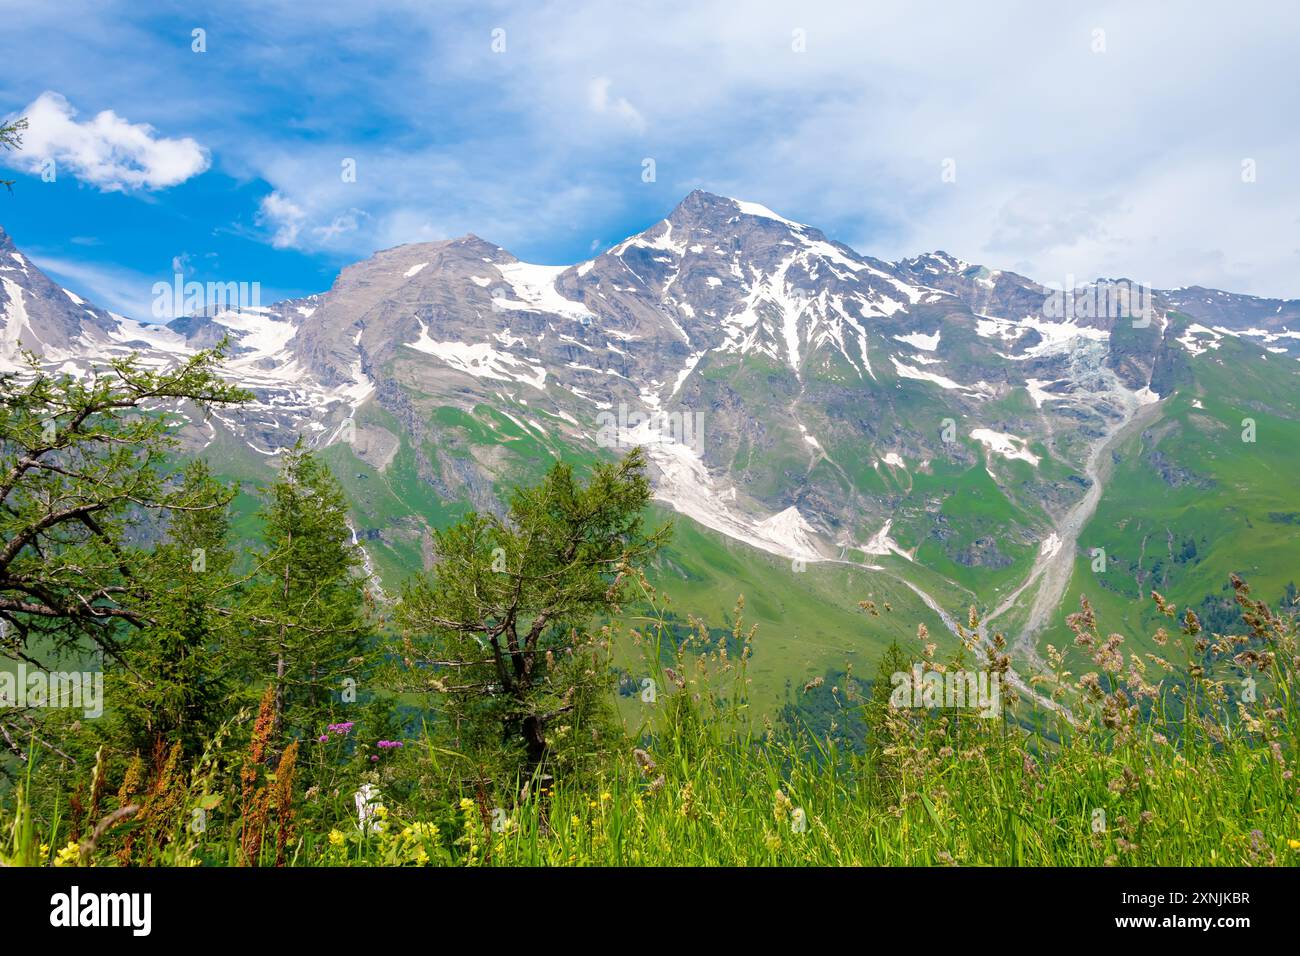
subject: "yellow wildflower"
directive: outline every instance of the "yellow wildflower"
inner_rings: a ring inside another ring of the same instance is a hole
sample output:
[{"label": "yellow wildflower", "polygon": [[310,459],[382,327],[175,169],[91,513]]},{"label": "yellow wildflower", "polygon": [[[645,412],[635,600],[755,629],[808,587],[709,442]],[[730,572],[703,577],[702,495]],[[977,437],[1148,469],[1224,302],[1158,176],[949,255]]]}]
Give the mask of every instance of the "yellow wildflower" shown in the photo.
[{"label": "yellow wildflower", "polygon": [[345,836],[339,829],[331,829],[328,835],[329,843],[333,846],[341,846],[345,841]]},{"label": "yellow wildflower", "polygon": [[80,847],[78,843],[74,841],[68,843],[64,848],[59,851],[54,860],[53,865],[57,867],[72,865],[76,863],[79,857],[80,851]]}]

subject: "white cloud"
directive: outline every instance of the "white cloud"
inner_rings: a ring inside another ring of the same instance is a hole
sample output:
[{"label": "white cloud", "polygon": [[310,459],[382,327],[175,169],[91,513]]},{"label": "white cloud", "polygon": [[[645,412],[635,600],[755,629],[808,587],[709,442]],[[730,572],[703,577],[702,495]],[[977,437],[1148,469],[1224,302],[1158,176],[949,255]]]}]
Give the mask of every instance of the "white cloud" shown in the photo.
[{"label": "white cloud", "polygon": [[159,136],[153,127],[144,123],[131,123],[111,110],[103,110],[88,121],[77,121],[77,110],[60,93],[45,91],[19,114],[27,118],[29,125],[24,137],[23,148],[11,161],[30,172],[39,172],[47,160],[53,159],[58,173],[69,172],[77,178],[106,192],[145,189],[155,190],[177,185],[205,171],[209,165],[208,151],[192,138],[171,138]]},{"label": "white cloud", "polygon": [[318,227],[315,231],[322,241],[328,242],[342,236],[354,233],[359,229],[361,220],[368,216],[363,210],[351,209],[343,213],[335,216],[328,224]]},{"label": "white cloud", "polygon": [[296,246],[307,218],[302,206],[274,191],[262,199],[257,218],[257,223],[272,230],[271,242],[275,248],[290,248]]},{"label": "white cloud", "polygon": [[311,224],[314,217],[301,203],[276,190],[261,199],[256,217],[257,224],[269,230],[271,243],[276,248],[293,248],[301,250],[311,250],[329,247],[342,237],[347,237],[357,232],[362,221],[369,216],[364,210],[352,208],[336,214],[325,214],[326,221],[319,225]]},{"label": "white cloud", "polygon": [[610,98],[611,79],[603,76],[594,78],[588,83],[588,106],[598,114],[613,114],[639,133],[644,133],[647,123],[641,113],[625,97]]}]

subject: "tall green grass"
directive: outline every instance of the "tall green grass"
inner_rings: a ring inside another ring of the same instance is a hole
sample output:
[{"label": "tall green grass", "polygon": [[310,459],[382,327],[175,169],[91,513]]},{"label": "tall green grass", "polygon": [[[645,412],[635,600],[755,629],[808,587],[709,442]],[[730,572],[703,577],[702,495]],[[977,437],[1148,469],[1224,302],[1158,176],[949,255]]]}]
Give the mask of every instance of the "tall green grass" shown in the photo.
[{"label": "tall green grass", "polygon": [[[340,769],[330,786],[300,795],[288,865],[626,866],[953,865],[1057,866],[1293,865],[1300,861],[1300,802],[1294,772],[1300,723],[1295,688],[1298,654],[1295,621],[1275,614],[1236,583],[1250,634],[1234,637],[1203,634],[1197,621],[1155,598],[1168,627],[1152,637],[1165,656],[1126,652],[1118,635],[1103,636],[1087,605],[1069,620],[1076,646],[1090,655],[1096,669],[1082,676],[1066,673],[1060,651],[1048,655],[1057,670],[1037,687],[1069,712],[1033,711],[1004,684],[1002,719],[979,718],[971,709],[919,710],[873,707],[871,688],[849,680],[832,691],[845,713],[866,712],[874,734],[857,749],[835,729],[824,738],[755,718],[749,711],[747,664],[755,637],[737,608],[731,653],[704,626],[682,647],[669,646],[664,621],[650,618],[620,637],[640,650],[659,690],[640,723],[612,745],[596,771],[540,789],[535,782],[474,779],[470,758],[438,746],[428,733],[408,741],[388,780],[462,780],[458,787],[430,783],[386,793],[383,780],[366,826],[359,826],[351,792],[358,780]],[[132,820],[103,835],[86,855],[59,846],[57,822],[43,841],[20,794],[0,854],[9,864],[42,865],[56,860],[111,865]],[[272,862],[241,859],[234,799],[198,834],[181,814],[161,861],[178,865]],[[913,655],[927,671],[970,665],[938,660],[923,627]],[[213,783],[209,772],[173,805],[212,804]],[[1008,665],[999,639],[979,667],[1000,676]],[[973,610],[963,635],[972,661],[978,622]]]}]

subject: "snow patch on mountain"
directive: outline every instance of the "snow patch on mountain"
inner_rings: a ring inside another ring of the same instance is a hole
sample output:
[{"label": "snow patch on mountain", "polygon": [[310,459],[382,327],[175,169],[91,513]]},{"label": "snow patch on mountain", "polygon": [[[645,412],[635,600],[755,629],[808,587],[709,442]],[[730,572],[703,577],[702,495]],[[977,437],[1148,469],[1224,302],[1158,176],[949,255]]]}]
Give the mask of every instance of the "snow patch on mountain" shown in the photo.
[{"label": "snow patch on mountain", "polygon": [[659,431],[655,422],[646,421],[627,431],[626,442],[642,446],[660,474],[655,484],[654,497],[668,504],[680,513],[723,535],[784,558],[818,561],[823,560],[815,538],[816,533],[794,506],[767,518],[756,520],[731,507],[737,498],[735,488],[719,489],[699,455],[690,447]]},{"label": "snow patch on mountain", "polygon": [[4,326],[0,333],[0,367],[7,371],[21,367],[14,361],[18,356],[22,334],[27,325],[27,314],[23,298],[23,290],[17,283],[6,277],[0,277],[0,281],[7,296]]},{"label": "snow patch on mountain", "polygon": [[897,373],[900,377],[929,382],[948,390],[964,390],[968,388],[947,377],[917,369],[903,363],[895,356],[891,355],[890,358]]},{"label": "snow patch on mountain", "polygon": [[1018,325],[1023,329],[1030,329],[1037,332],[1041,338],[1041,342],[1009,358],[1022,359],[1039,358],[1068,352],[1076,347],[1076,342],[1081,339],[1103,342],[1109,340],[1109,331],[1088,326],[1082,326],[1072,322],[1052,322],[1027,315]]},{"label": "snow patch on mountain", "polygon": [[774,220],[798,231],[804,231],[807,227],[781,216],[765,206],[755,202],[734,199],[730,199],[742,214],[759,218],[764,218]]},{"label": "snow patch on mountain", "polygon": [[996,432],[986,428],[978,428],[971,431],[971,437],[985,445],[991,452],[1009,460],[1024,460],[1037,468],[1041,458],[1028,450],[1028,440],[1010,434]]},{"label": "snow patch on mountain", "polygon": [[1215,330],[1193,322],[1177,340],[1190,354],[1194,356],[1202,354],[1208,350],[1220,348],[1223,335]]},{"label": "snow patch on mountain", "polygon": [[567,299],[556,289],[555,282],[569,267],[538,265],[516,261],[512,263],[498,265],[497,269],[509,285],[517,298],[494,297],[494,306],[499,308],[546,312],[574,319],[595,319],[594,314],[582,303]]},{"label": "snow patch on mountain", "polygon": [[1007,319],[988,316],[978,316],[976,322],[976,332],[979,336],[989,338],[998,338],[1008,343],[1013,343],[1025,334],[1026,327]]},{"label": "snow patch on mountain", "polygon": [[897,554],[909,560],[913,560],[912,555],[900,547],[896,541],[889,535],[892,524],[892,519],[887,519],[882,527],[864,544],[854,545],[854,547],[868,554],[877,555]]},{"label": "snow patch on mountain", "polygon": [[500,351],[485,343],[441,342],[431,338],[426,324],[420,321],[420,337],[414,342],[404,343],[407,348],[435,356],[450,366],[476,377],[523,383],[543,391],[547,373],[545,368],[531,364],[507,352]]},{"label": "snow patch on mountain", "polygon": [[1049,559],[1058,553],[1063,543],[1061,538],[1057,532],[1053,531],[1049,536],[1040,543],[1039,557],[1042,559]]},{"label": "snow patch on mountain", "polygon": [[941,330],[936,330],[933,334],[927,334],[918,332],[901,335],[893,335],[894,339],[925,351],[936,351],[940,340]]},{"label": "snow patch on mountain", "polygon": [[1046,390],[1045,386],[1056,384],[1062,380],[1047,381],[1034,378],[1027,378],[1025,386],[1036,408],[1041,408],[1045,401],[1063,401],[1064,397],[1052,393]]},{"label": "snow patch on mountain", "polygon": [[119,318],[115,329],[109,332],[109,339],[123,345],[142,342],[152,348],[171,355],[183,355],[190,351],[184,337],[162,325],[143,323],[131,319]]},{"label": "snow patch on mountain", "polygon": [[780,512],[753,525],[756,533],[765,540],[781,546],[784,554],[798,558],[817,560],[821,557],[815,542],[816,531],[803,517],[796,506],[791,506]]}]

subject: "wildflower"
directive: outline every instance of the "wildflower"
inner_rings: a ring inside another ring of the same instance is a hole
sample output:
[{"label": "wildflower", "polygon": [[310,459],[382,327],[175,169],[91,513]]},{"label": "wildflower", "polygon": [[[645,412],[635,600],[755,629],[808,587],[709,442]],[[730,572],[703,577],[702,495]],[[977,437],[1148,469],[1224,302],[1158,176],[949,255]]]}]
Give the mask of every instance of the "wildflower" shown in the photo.
[{"label": "wildflower", "polygon": [[778,823],[783,823],[793,809],[793,802],[786,796],[782,790],[778,789],[775,793],[774,798],[774,817]]},{"label": "wildflower", "polygon": [[333,733],[339,735],[345,735],[349,733],[355,725],[353,721],[329,724],[327,729],[329,733]]},{"label": "wildflower", "polygon": [[323,743],[327,742],[328,738],[328,734],[322,734],[318,739],[318,743]]},{"label": "wildflower", "polygon": [[601,793],[600,798],[601,802],[609,802],[612,798],[612,794],[607,791]]},{"label": "wildflower", "polygon": [[436,840],[440,834],[440,830],[438,826],[431,823],[417,821],[405,827],[403,834],[405,837],[418,840]]},{"label": "wildflower", "polygon": [[398,741],[382,740],[377,742],[377,746],[381,749],[390,749],[401,748],[404,742]]},{"label": "wildflower", "polygon": [[[367,783],[362,785],[354,795],[354,801],[357,811],[359,828],[364,832],[371,832],[383,830],[379,815],[380,792],[371,784]],[[379,820],[374,819],[379,816]]]},{"label": "wildflower", "polygon": [[339,829],[331,829],[328,835],[329,843],[333,846],[341,846],[345,841],[345,836]]},{"label": "wildflower", "polygon": [[633,751],[634,757],[642,773],[647,776],[656,769],[656,763],[651,757],[649,753],[642,749],[638,748]]},{"label": "wildflower", "polygon": [[1300,840],[1294,839],[1288,839],[1288,845],[1292,850],[1296,850],[1300,851]]},{"label": "wildflower", "polygon": [[77,842],[72,841],[59,851],[54,860],[53,865],[57,867],[62,867],[75,864],[78,859],[80,852],[80,847]]},{"label": "wildflower", "polygon": [[681,804],[679,808],[679,812],[683,817],[690,818],[695,815],[695,799],[693,791],[693,783],[688,781],[679,793]]}]

